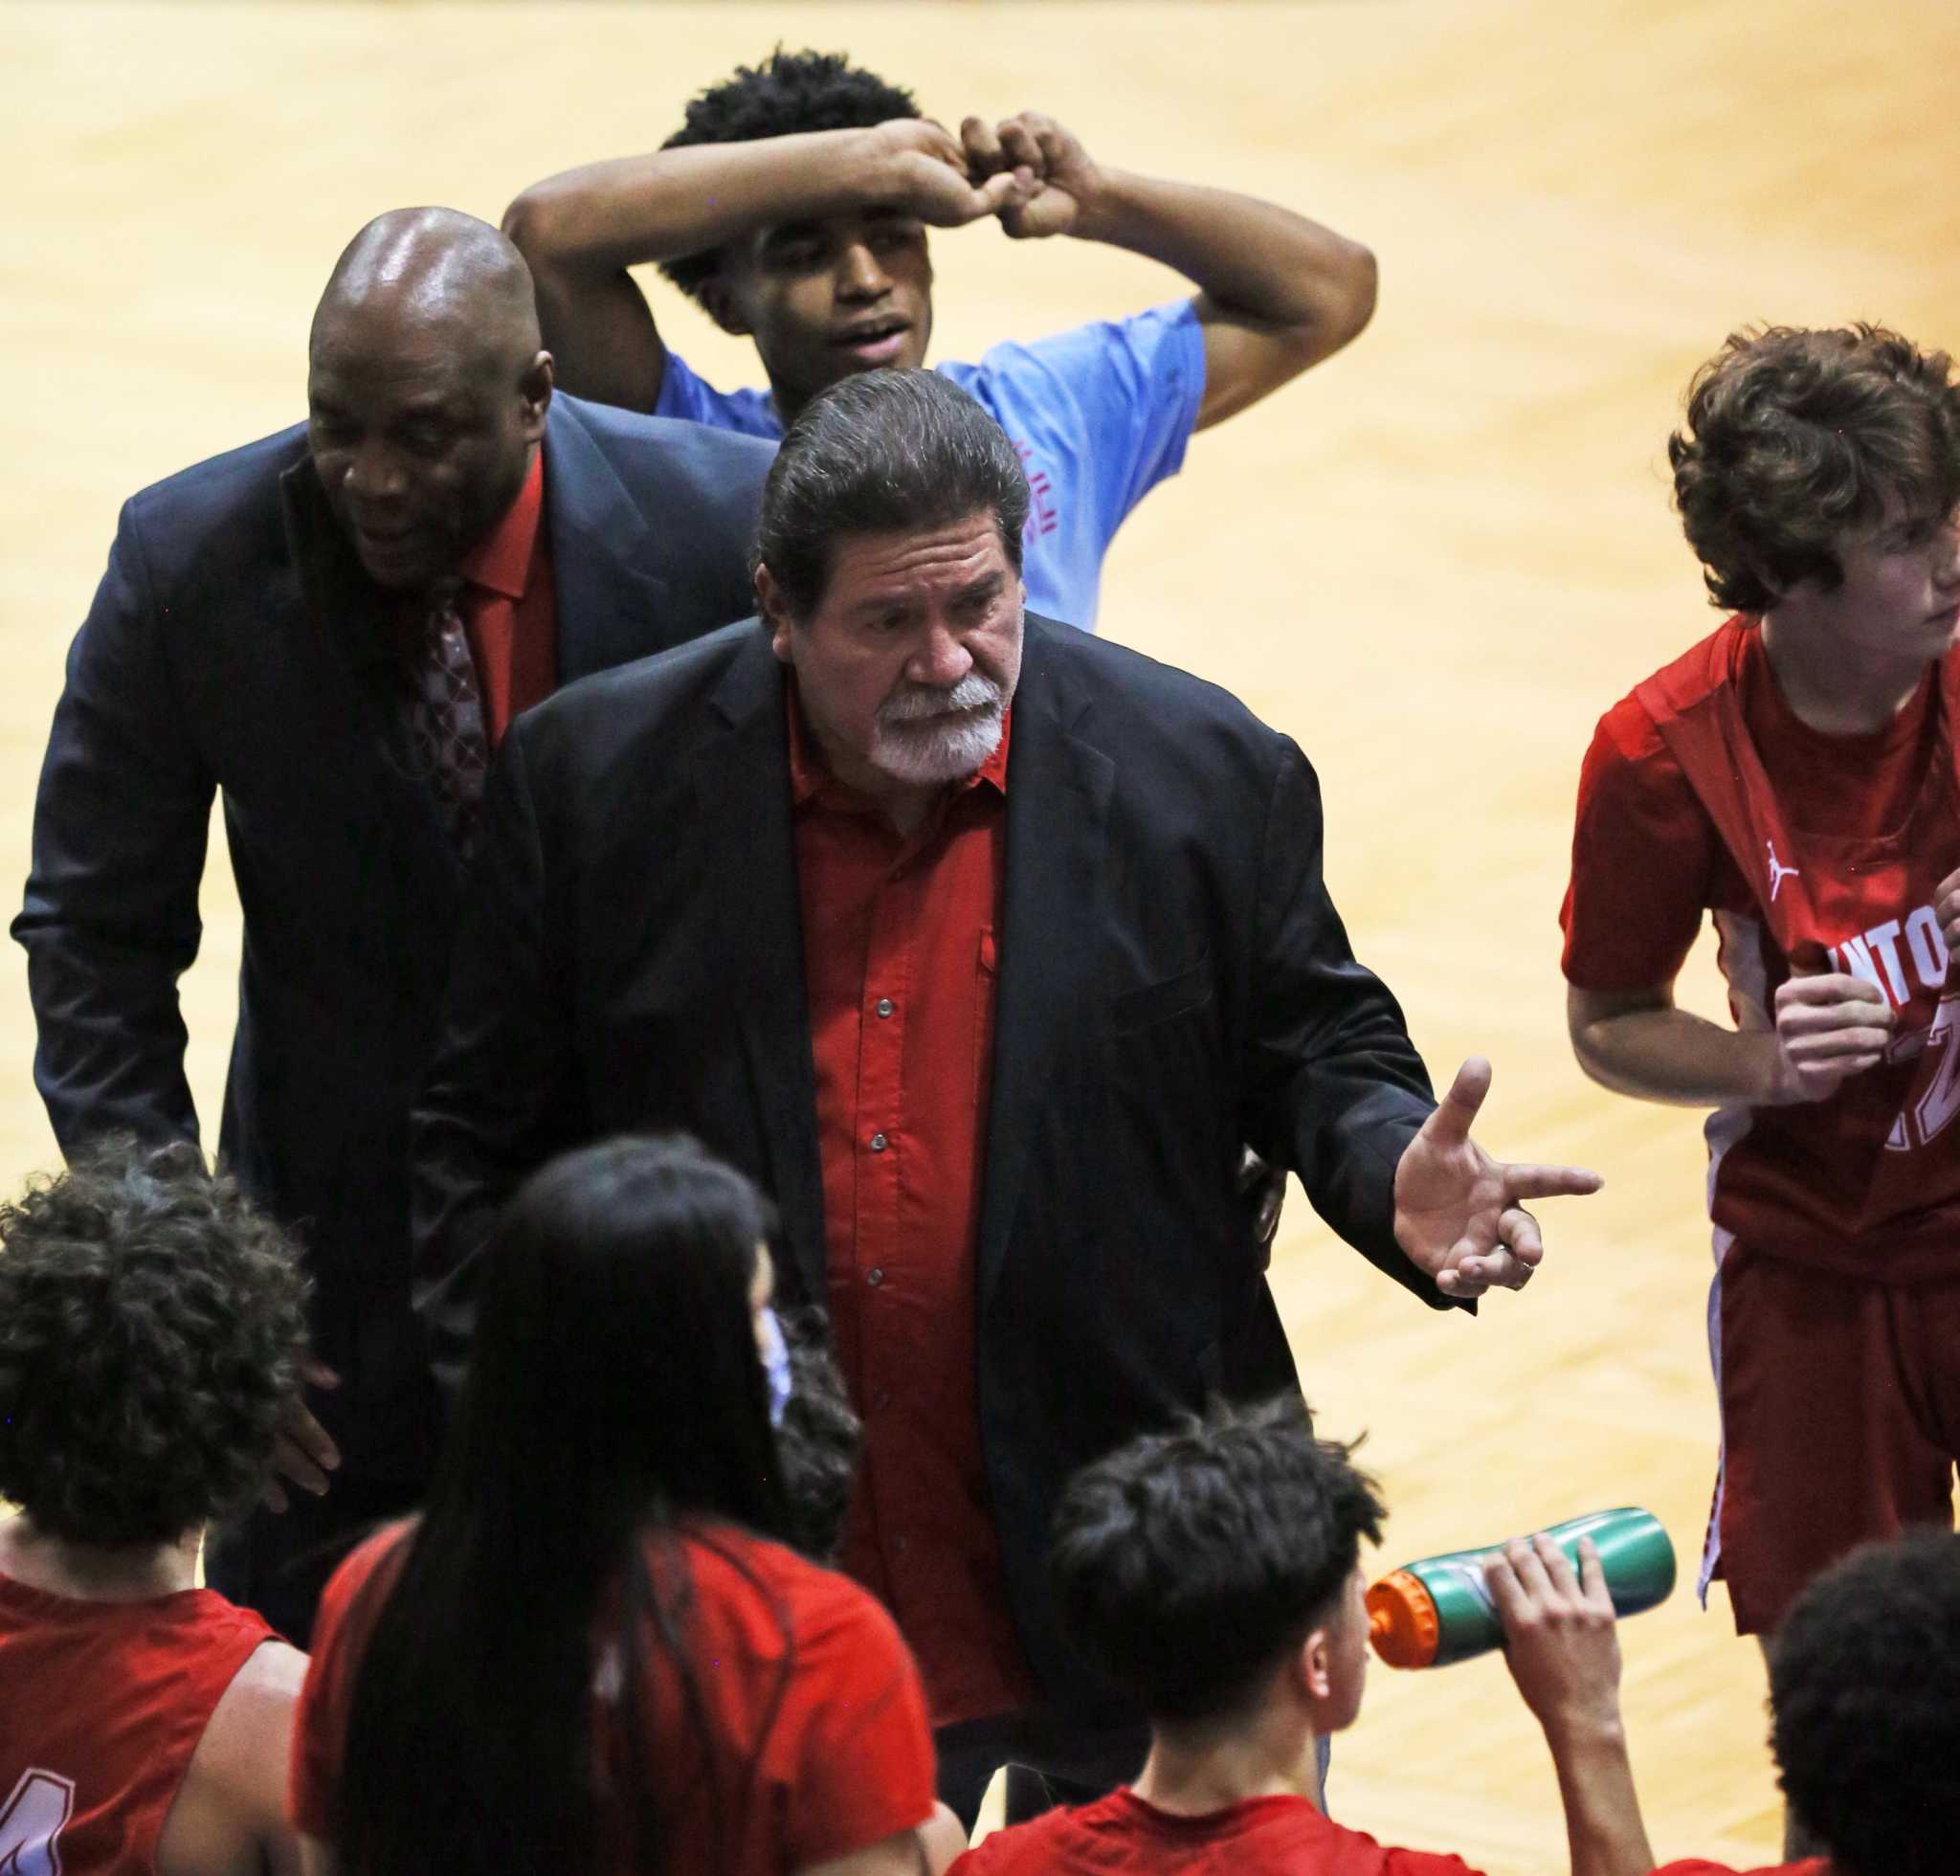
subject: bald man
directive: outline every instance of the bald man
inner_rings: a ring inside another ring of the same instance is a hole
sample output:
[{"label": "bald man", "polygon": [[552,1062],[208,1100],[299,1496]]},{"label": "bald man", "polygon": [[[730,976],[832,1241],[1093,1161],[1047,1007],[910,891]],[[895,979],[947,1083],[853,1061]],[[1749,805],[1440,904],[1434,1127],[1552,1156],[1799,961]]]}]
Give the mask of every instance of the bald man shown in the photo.
[{"label": "bald man", "polygon": [[386,214],[361,232],[336,265],[311,327],[307,422],[184,471],[126,502],[105,575],[71,652],[36,800],[32,875],[13,932],[26,949],[38,1034],[35,1077],[64,1152],[114,1130],[155,1141],[200,1136],[187,1077],[176,981],[199,949],[198,897],[212,794],[218,790],[245,922],[239,1009],[217,1149],[256,1199],[301,1236],[312,1274],[313,1392],[287,1430],[281,1500],[211,1544],[210,1580],[304,1644],[318,1590],[348,1533],[414,1502],[430,1459],[430,1418],[408,1306],[407,1116],[434,1039],[482,773],[512,716],[571,679],[684,641],[752,610],[744,563],[769,446],[754,439],[555,398],[524,261],[494,228],[448,210]]}]

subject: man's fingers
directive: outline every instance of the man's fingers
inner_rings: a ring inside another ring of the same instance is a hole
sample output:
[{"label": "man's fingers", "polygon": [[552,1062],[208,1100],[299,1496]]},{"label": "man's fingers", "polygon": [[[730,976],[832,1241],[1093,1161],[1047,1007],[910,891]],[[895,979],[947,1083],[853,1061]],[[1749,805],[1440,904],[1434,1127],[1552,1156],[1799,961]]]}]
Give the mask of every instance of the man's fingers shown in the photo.
[{"label": "man's fingers", "polygon": [[269,1476],[262,1490],[261,1501],[266,1508],[276,1514],[282,1514],[288,1510],[290,1502],[286,1493],[277,1478]]},{"label": "man's fingers", "polygon": [[1438,1106],[1423,1127],[1433,1142],[1444,1146],[1457,1145],[1466,1140],[1491,1084],[1491,1067],[1487,1060],[1474,1055],[1463,1062]]},{"label": "man's fingers", "polygon": [[1600,1554],[1592,1538],[1589,1535],[1581,1538],[1578,1545],[1580,1586],[1586,1600],[1597,1607],[1612,1608],[1612,1598]]},{"label": "man's fingers", "polygon": [[1007,121],[998,127],[999,145],[1008,161],[1018,166],[1027,166],[1038,175],[1047,174],[1048,163],[1041,145],[1027,123],[1018,118]]},{"label": "man's fingers", "polygon": [[1890,1045],[1891,1035],[1888,1030],[1872,1027],[1859,1027],[1814,1034],[1793,1034],[1783,1038],[1785,1051],[1797,1065],[1815,1062],[1832,1062],[1835,1066],[1838,1058],[1869,1056],[1875,1059],[1882,1057]]},{"label": "man's fingers", "polygon": [[1551,1588],[1576,1599],[1580,1593],[1580,1581],[1570,1561],[1559,1545],[1545,1532],[1534,1534],[1532,1543]]},{"label": "man's fingers", "polygon": [[1525,1276],[1543,1259],[1542,1234],[1536,1217],[1521,1207],[1510,1207],[1500,1217],[1499,1240],[1514,1259],[1525,1267]]},{"label": "man's fingers", "polygon": [[326,1493],[330,1482],[326,1473],[307,1450],[293,1440],[288,1433],[282,1432],[276,1442],[273,1461],[277,1472],[301,1488],[317,1496]]},{"label": "man's fingers", "polygon": [[1005,166],[1000,141],[992,126],[981,118],[969,116],[962,121],[960,144],[968,164],[975,177],[988,176]]},{"label": "man's fingers", "polygon": [[[330,1469],[339,1467],[341,1456],[334,1440],[315,1417],[299,1401],[290,1404],[279,1437],[281,1446],[289,1446],[317,1467]],[[290,1476],[299,1477],[287,1467]]]},{"label": "man's fingers", "polygon": [[1492,1552],[1485,1559],[1483,1568],[1484,1579],[1502,1620],[1507,1629],[1517,1620],[1528,1614],[1528,1600],[1504,1549]]},{"label": "man's fingers", "polygon": [[300,1378],[307,1385],[334,1389],[341,1385],[338,1374],[318,1357],[310,1353],[301,1355],[299,1364]]},{"label": "man's fingers", "polygon": [[1027,186],[1020,171],[1004,169],[989,175],[976,190],[976,220],[1017,207],[1025,200]]},{"label": "man's fingers", "polygon": [[1824,972],[1811,975],[1793,975],[1778,988],[1774,1000],[1779,1010],[1791,1004],[1824,1005],[1842,1003],[1865,1003],[1877,1008],[1886,1008],[1882,994],[1869,979],[1844,972]]},{"label": "man's fingers", "polygon": [[1602,1190],[1603,1178],[1595,1171],[1579,1167],[1516,1163],[1502,1167],[1504,1195],[1508,1204],[1514,1206],[1520,1201],[1561,1195],[1588,1195]]}]

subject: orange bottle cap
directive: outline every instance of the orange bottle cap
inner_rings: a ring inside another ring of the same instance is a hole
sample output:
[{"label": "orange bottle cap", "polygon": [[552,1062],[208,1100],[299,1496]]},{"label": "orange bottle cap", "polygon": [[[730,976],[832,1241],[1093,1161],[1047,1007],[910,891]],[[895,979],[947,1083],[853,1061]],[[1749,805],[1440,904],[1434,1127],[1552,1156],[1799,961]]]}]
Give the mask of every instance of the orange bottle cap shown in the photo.
[{"label": "orange bottle cap", "polygon": [[1370,1622],[1370,1639],[1378,1656],[1391,1667],[1418,1668],[1432,1665],[1437,1654],[1440,1632],[1435,1602],[1423,1581],[1406,1570],[1397,1570],[1370,1587],[1365,1596]]}]

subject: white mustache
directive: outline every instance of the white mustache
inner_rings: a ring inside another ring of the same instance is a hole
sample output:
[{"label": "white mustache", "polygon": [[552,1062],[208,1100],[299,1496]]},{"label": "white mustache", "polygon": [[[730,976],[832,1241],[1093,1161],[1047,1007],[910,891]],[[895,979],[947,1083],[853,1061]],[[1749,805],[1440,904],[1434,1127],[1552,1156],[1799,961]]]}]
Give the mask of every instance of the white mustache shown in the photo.
[{"label": "white mustache", "polygon": [[976,671],[970,671],[949,689],[916,684],[888,698],[880,707],[877,720],[882,725],[915,722],[943,715],[987,709],[1000,710],[1005,703],[1004,687]]}]

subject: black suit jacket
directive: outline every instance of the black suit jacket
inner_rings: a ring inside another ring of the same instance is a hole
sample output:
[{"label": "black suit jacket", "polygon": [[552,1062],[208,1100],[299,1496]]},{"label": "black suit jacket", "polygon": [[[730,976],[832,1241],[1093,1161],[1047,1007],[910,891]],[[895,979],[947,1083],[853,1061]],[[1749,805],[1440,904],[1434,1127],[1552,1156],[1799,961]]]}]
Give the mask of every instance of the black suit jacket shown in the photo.
[{"label": "black suit jacket", "polygon": [[[1057,1636],[1042,1569],[1049,1519],[1062,1484],[1080,1464],[1217,1392],[1245,1398],[1295,1386],[1293,1366],[1236,1192],[1240,1143],[1298,1172],[1322,1217],[1388,1273],[1442,1305],[1392,1240],[1392,1174],[1402,1149],[1431,1108],[1426,1076],[1390,993],[1355,961],[1323,882],[1316,780],[1299,749],[1218,688],[1068,628],[1031,617],[1013,716],[996,1036],[977,1274],[977,1401],[1008,1588],[1028,1657],[1051,1700],[1080,1708],[1084,1686]],[[473,1256],[498,1199],[553,1150],[623,1129],[688,1129],[753,1175],[781,1206],[784,1287],[820,1301],[825,1292],[822,1200],[787,756],[783,672],[754,621],[565,691],[529,714],[507,740],[491,795],[442,1054],[416,1121],[418,1273],[439,1356],[455,1370],[468,1342]]]},{"label": "black suit jacket", "polygon": [[[112,1128],[151,1140],[197,1136],[175,984],[199,949],[198,894],[213,790],[222,790],[226,831],[245,920],[238,1016],[219,1152],[261,1203],[300,1230],[317,1285],[312,1318],[318,1351],[344,1378],[321,1407],[354,1470],[411,1478],[423,1463],[428,1417],[408,1299],[408,1122],[439,1025],[457,898],[457,866],[407,729],[404,671],[389,627],[392,601],[368,580],[326,508],[301,426],[192,467],[127,502],[102,583],[71,652],[36,800],[33,869],[14,934],[26,948],[39,1038],[35,1078],[65,1152]],[[561,681],[697,636],[750,610],[744,562],[770,447],[695,425],[635,416],[557,396],[548,410],[544,446]]]}]

